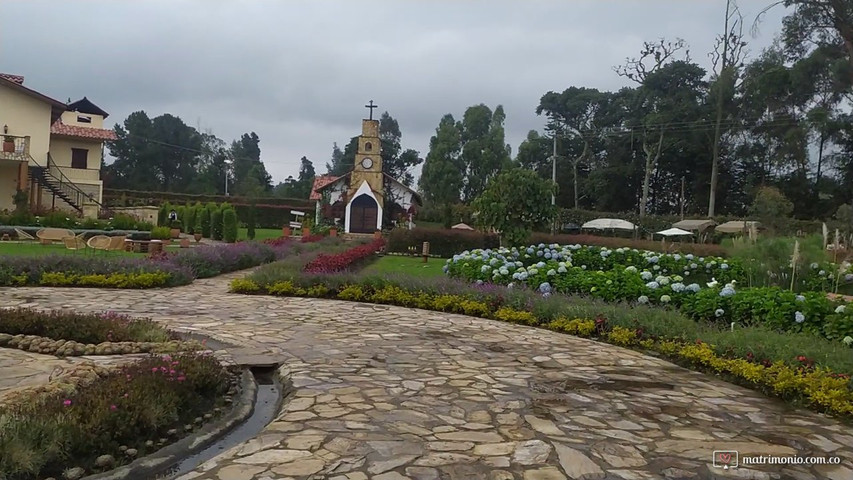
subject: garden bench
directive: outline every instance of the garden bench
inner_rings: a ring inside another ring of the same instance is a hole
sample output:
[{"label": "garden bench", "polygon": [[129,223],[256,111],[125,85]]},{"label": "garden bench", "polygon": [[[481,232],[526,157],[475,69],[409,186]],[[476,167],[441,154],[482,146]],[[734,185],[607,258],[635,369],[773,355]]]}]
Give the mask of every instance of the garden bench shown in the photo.
[{"label": "garden bench", "polygon": [[42,244],[50,244],[56,241],[64,241],[65,238],[71,237],[75,237],[74,233],[70,230],[57,228],[45,228],[38,231],[36,235]]}]

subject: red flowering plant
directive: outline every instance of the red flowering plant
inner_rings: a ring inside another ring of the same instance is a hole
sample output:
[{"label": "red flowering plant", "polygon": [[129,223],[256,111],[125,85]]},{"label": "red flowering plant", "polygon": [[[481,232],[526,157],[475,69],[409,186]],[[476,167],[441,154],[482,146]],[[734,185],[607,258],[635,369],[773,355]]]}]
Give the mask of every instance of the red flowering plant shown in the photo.
[{"label": "red flowering plant", "polygon": [[325,236],[321,234],[310,234],[302,236],[300,242],[303,243],[311,243],[319,241],[326,237]]},{"label": "red flowering plant", "polygon": [[374,254],[385,245],[385,239],[379,238],[369,243],[363,244],[337,254],[321,254],[305,265],[302,272],[315,274],[330,273],[336,273],[347,269],[355,263],[369,257]]}]

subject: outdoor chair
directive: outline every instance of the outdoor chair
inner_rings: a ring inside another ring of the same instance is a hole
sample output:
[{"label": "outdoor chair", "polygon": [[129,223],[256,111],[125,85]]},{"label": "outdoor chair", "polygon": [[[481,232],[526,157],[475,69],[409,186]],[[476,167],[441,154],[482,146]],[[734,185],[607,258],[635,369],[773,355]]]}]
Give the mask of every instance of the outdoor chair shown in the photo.
[{"label": "outdoor chair", "polygon": [[120,251],[125,249],[125,243],[127,236],[110,236],[110,242],[106,250],[109,251]]},{"label": "outdoor chair", "polygon": [[67,229],[55,228],[45,228],[38,231],[36,235],[40,240],[42,244],[50,244],[55,241],[64,241],[64,238],[69,237],[74,237],[73,232]]},{"label": "outdoor chair", "polygon": [[86,241],[80,236],[71,236],[69,237],[64,237],[62,240],[66,248],[70,250],[85,250],[87,246]]},{"label": "outdoor chair", "polygon": [[107,236],[103,235],[95,235],[89,239],[86,243],[89,247],[95,250],[100,250],[104,251],[108,250],[111,244],[111,238]]},{"label": "outdoor chair", "polygon": [[36,240],[34,239],[36,238],[31,235],[20,229],[16,228],[15,230],[18,240]]}]

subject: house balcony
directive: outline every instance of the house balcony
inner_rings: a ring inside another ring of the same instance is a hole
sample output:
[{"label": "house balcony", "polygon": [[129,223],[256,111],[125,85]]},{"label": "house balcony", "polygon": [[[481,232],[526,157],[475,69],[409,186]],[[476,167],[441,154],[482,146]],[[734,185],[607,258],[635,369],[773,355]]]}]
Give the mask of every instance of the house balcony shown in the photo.
[{"label": "house balcony", "polygon": [[28,161],[30,157],[30,136],[20,136],[4,134],[0,134],[2,138],[2,142],[0,150],[0,160]]}]

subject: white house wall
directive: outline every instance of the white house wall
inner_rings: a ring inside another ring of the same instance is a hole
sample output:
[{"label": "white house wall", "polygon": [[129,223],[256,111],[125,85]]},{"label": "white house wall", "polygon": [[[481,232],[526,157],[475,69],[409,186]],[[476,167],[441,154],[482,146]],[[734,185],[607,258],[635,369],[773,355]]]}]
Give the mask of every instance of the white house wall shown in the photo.
[{"label": "white house wall", "polygon": [[409,189],[398,183],[393,181],[386,182],[386,188],[389,188],[393,200],[405,210],[407,210],[413,205],[413,194]]}]

